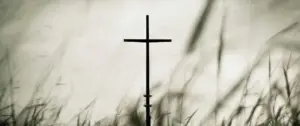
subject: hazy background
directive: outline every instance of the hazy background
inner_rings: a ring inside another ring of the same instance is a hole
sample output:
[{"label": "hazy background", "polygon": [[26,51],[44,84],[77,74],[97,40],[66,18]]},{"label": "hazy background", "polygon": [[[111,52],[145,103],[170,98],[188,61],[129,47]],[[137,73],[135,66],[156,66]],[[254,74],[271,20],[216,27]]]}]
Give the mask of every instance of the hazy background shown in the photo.
[{"label": "hazy background", "polygon": [[[216,80],[216,50],[221,19],[224,12],[228,14],[226,20],[226,31],[225,38],[226,42],[221,80],[220,85],[221,95],[254,59],[259,50],[267,39],[277,32],[298,19],[299,12],[297,0],[291,0],[284,2],[277,0],[270,1],[252,0],[218,0],[207,27],[206,32],[201,40],[202,42],[191,55],[184,56],[187,41],[195,23],[199,17],[205,1],[197,0],[126,0],[121,1],[111,0],[57,0],[53,1],[39,0],[2,0],[0,6],[1,11],[0,38],[0,59],[9,53],[10,61],[1,67],[1,83],[8,81],[7,75],[12,74],[14,78],[15,96],[19,109],[25,106],[29,100],[36,85],[46,78],[42,95],[47,95],[51,91],[50,95],[57,97],[57,104],[68,103],[63,112],[62,120],[68,120],[95,98],[97,99],[93,109],[93,119],[98,119],[114,114],[117,107],[123,97],[135,97],[144,93],[145,79],[145,45],[136,43],[124,43],[123,38],[145,38],[145,16],[150,14],[150,38],[167,38],[172,39],[172,43],[151,44],[151,81],[153,85],[160,81],[166,88],[170,77],[181,58],[186,57],[185,64],[178,68],[175,78],[170,88],[178,88],[189,75],[197,60],[202,60],[203,72],[201,77],[194,82],[194,89],[189,91],[200,96],[197,100],[203,109],[203,113],[215,102]],[[267,73],[257,72],[257,76],[263,81],[262,74],[267,78]],[[266,67],[261,67],[261,71],[267,72]],[[282,55],[278,53],[273,58],[279,57]],[[285,39],[297,39],[289,36]],[[253,81],[258,80],[254,77]],[[50,72],[49,76],[45,77]]]}]

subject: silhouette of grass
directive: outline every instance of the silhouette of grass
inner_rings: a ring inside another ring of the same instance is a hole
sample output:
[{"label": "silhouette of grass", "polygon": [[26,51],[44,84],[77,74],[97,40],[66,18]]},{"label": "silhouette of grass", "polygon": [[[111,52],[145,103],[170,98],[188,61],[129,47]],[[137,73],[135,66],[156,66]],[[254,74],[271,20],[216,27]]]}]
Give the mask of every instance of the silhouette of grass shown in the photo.
[{"label": "silhouette of grass", "polygon": [[[156,126],[187,126],[192,125],[192,120],[198,121],[197,125],[209,125],[208,121],[219,116],[213,115],[222,109],[226,109],[225,105],[238,91],[245,87],[243,94],[236,108],[220,122],[215,122],[216,125],[231,126],[236,122],[246,126],[299,126],[300,122],[299,118],[300,112],[299,100],[300,96],[300,86],[299,82],[300,74],[298,70],[296,76],[291,82],[291,76],[288,71],[292,69],[299,63],[297,59],[293,61],[290,57],[286,64],[282,63],[281,70],[282,76],[275,78],[274,82],[271,81],[273,77],[272,70],[273,64],[271,60],[270,55],[273,49],[278,46],[291,51],[300,52],[299,44],[293,41],[285,44],[281,42],[271,43],[277,40],[277,37],[282,35],[296,27],[299,23],[294,23],[281,31],[280,31],[270,38],[255,61],[240,77],[233,85],[226,94],[220,97],[205,117],[199,118],[194,115],[201,112],[201,107],[191,112],[188,111],[189,101],[193,101],[195,97],[188,93],[188,87],[197,76],[198,66],[194,68],[192,75],[184,84],[183,88],[176,92],[168,91],[159,96],[157,100],[153,102],[152,115],[153,124]],[[61,124],[58,120],[63,110],[64,106],[51,106],[51,98],[47,97],[43,99],[37,99],[37,95],[41,87],[53,69],[50,65],[41,75],[34,93],[29,103],[22,109],[20,113],[15,112],[16,106],[14,102],[14,84],[13,75],[9,72],[9,78],[6,85],[1,83],[2,88],[0,94],[0,126],[47,126],[70,125],[75,119],[75,125],[80,126],[145,126],[145,115],[143,107],[142,95],[134,102],[123,108],[112,117],[105,118],[95,122],[91,122],[91,118],[92,108],[96,101],[95,99],[90,103],[81,111],[72,118],[68,124]],[[259,92],[255,104],[251,106],[246,106],[242,103],[250,94],[250,89],[246,89],[251,77],[256,68],[265,60],[268,55],[268,83],[264,84],[269,86],[268,93]],[[208,0],[202,14],[197,22],[190,39],[188,43],[186,54],[187,55],[194,51],[196,46],[200,43],[198,40],[203,33],[203,30],[212,10],[215,0]],[[219,79],[222,67],[227,67],[222,65],[223,53],[225,44],[224,40],[225,24],[226,15],[223,15],[222,22],[219,38],[219,45],[217,49],[217,79]],[[2,69],[9,64],[9,51],[0,61],[0,68]],[[67,45],[62,45],[59,50],[56,56],[63,54],[63,48]],[[283,100],[283,103],[276,107],[276,100]],[[284,78],[284,87],[280,87],[280,79]],[[159,86],[151,88],[153,92],[159,89]],[[239,120],[243,115],[247,118],[244,120]],[[55,62],[61,57],[54,57]],[[248,112],[244,111],[251,110]]]}]

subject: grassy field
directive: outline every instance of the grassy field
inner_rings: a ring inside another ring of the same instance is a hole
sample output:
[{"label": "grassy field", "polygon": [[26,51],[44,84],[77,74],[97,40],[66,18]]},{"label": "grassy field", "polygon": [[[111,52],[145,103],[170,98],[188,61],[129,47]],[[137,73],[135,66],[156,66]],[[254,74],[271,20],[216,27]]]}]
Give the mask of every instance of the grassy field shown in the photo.
[{"label": "grassy field", "polygon": [[[194,115],[201,112],[201,108],[188,112],[189,104],[192,98],[189,94],[188,87],[193,79],[198,77],[196,73],[192,73],[191,77],[187,79],[180,91],[174,92],[165,92],[156,95],[159,97],[152,101],[152,117],[153,125],[158,126],[191,126],[198,125],[209,126],[213,125],[228,126],[238,125],[251,126],[300,126],[300,118],[299,120],[300,108],[299,104],[300,98],[300,87],[298,78],[300,77],[298,66],[298,59],[297,54],[300,50],[298,41],[287,42],[273,42],[288,32],[293,31],[299,24],[296,22],[287,26],[283,29],[272,36],[265,44],[254,63],[239,78],[228,91],[225,95],[219,96],[215,104],[206,116],[199,118]],[[7,75],[8,80],[2,81],[8,83],[4,83],[0,93],[0,126],[62,126],[66,125],[89,126],[141,126],[145,125],[145,114],[143,105],[144,101],[142,96],[129,104],[121,103],[119,109],[114,116],[105,118],[94,123],[90,120],[95,100],[88,104],[82,111],[75,115],[69,123],[62,124],[58,121],[65,105],[57,105],[52,102],[56,98],[46,97],[38,97],[41,92],[42,84],[48,75],[43,75],[39,85],[37,86],[33,95],[26,107],[21,110],[15,110],[20,108],[14,104],[14,91],[16,87],[13,86],[14,78],[9,72],[10,71],[9,63],[9,51],[7,50],[4,57],[0,61],[0,65],[1,71],[8,71]],[[210,0],[206,5],[201,15],[196,23],[187,45],[185,56],[187,56],[194,52],[201,43],[199,40],[202,36],[203,32],[216,1]],[[247,85],[251,85],[249,81],[258,67],[263,66],[268,67],[268,82],[262,83],[266,88],[260,92],[253,94]],[[224,13],[219,36],[215,36],[219,39],[217,51],[217,78],[218,80],[222,67],[227,67],[222,65],[224,48],[226,45],[224,38],[226,13]],[[218,113],[226,108],[225,104],[229,102],[231,98],[237,95],[241,89],[242,93],[239,103],[231,113],[223,117],[218,116]],[[273,52],[278,51],[279,48],[290,54],[287,59],[280,61],[279,66],[277,62],[273,62],[271,56]],[[249,106],[245,106],[244,102],[252,95],[256,97],[253,105]],[[152,88],[152,93],[160,89],[160,85]],[[274,71],[278,71],[275,77]]]}]

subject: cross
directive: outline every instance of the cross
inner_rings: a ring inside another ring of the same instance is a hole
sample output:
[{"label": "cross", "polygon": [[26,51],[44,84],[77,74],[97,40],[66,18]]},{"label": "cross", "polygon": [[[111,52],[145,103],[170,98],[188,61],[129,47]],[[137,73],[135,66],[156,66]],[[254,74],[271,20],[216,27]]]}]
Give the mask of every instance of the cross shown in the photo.
[{"label": "cross", "polygon": [[146,39],[124,39],[124,42],[133,42],[146,43],[146,94],[144,96],[146,100],[146,104],[144,105],[146,109],[146,126],[151,126],[151,119],[150,110],[151,106],[150,101],[150,97],[153,95],[150,95],[150,66],[149,64],[150,60],[149,47],[149,43],[167,42],[171,42],[171,39],[149,39],[149,15],[146,15]]}]

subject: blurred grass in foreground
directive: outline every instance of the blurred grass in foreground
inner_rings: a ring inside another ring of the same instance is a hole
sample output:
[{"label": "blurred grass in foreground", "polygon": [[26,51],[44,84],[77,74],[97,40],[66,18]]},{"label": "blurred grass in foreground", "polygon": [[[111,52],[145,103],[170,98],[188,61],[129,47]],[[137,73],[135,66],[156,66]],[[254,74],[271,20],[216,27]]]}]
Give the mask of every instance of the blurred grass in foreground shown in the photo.
[{"label": "blurred grass in foreground", "polygon": [[[300,111],[300,88],[299,84],[300,72],[299,70],[291,82],[289,71],[292,69],[297,69],[295,65],[300,61],[289,59],[279,67],[282,76],[272,81],[273,76],[271,68],[273,64],[269,57],[275,46],[282,47],[289,51],[300,51],[299,44],[292,42],[285,44],[280,43],[268,44],[279,36],[289,31],[298,26],[298,23],[294,23],[276,34],[266,42],[266,46],[253,64],[228,91],[224,96],[219,96],[214,107],[204,118],[198,119],[194,117],[196,113],[201,113],[201,109],[197,109],[188,114],[186,104],[194,98],[188,94],[187,88],[190,84],[192,79],[196,78],[195,73],[185,82],[182,90],[175,92],[165,92],[152,102],[152,117],[153,125],[158,126],[192,126],[191,120],[196,121],[195,125],[208,125],[209,120],[216,120],[218,114],[221,109],[226,109],[225,104],[235,95],[238,90],[245,89],[240,100],[240,104],[234,109],[230,115],[221,118],[224,120],[220,122],[215,122],[215,125],[230,126],[236,123],[247,126],[300,126],[300,121],[299,117]],[[86,108],[73,117],[69,124],[60,124],[58,120],[63,109],[64,105],[59,106],[52,103],[52,98],[48,97],[44,98],[39,98],[37,94],[40,87],[51,71],[52,67],[46,70],[46,74],[41,76],[41,80],[38,85],[32,98],[25,108],[23,108],[18,114],[15,109],[18,107],[14,104],[14,96],[13,75],[9,75],[8,79],[5,84],[1,84],[2,88],[0,93],[0,126],[50,126],[71,125],[74,121],[77,126],[143,126],[145,122],[144,120],[145,116],[142,97],[125,107],[119,108],[116,115],[112,117],[108,117],[95,122],[90,122],[92,110],[91,109],[96,101],[95,100],[88,104]],[[267,60],[269,69],[268,76],[270,81],[264,84],[269,86],[268,93],[262,92],[256,95],[257,99],[253,106],[245,106],[241,103],[250,95],[250,91],[246,88],[254,70],[263,62]],[[209,0],[200,17],[195,26],[194,30],[188,43],[186,55],[191,54],[200,43],[199,40],[208,21],[210,14],[215,3],[215,0]],[[216,58],[218,65],[218,77],[222,67],[223,51],[225,44],[223,36],[226,31],[225,27],[226,11],[224,14],[219,36],[219,44]],[[5,57],[0,60],[0,68],[10,70],[3,64],[9,64],[9,51]],[[152,92],[154,92],[161,87],[153,87]],[[245,120],[239,120],[241,116],[246,117]],[[284,101],[279,105],[277,100]],[[282,87],[280,83],[286,86]],[[284,79],[283,83],[280,79]]]}]

